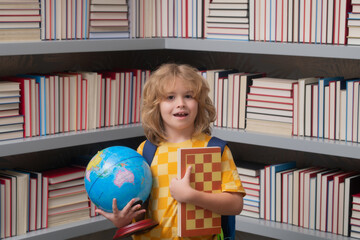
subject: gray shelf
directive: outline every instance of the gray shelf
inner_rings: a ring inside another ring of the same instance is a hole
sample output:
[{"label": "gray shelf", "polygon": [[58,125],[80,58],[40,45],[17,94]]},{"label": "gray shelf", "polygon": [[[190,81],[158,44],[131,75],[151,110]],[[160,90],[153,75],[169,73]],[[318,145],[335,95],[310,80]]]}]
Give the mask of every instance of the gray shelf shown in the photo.
[{"label": "gray shelf", "polygon": [[165,49],[177,50],[200,51],[227,52],[236,53],[259,54],[293,56],[316,57],[326,58],[349,59],[360,59],[360,47],[356,46],[340,45],[312,44],[289,43],[261,42],[248,41],[248,42],[225,40],[195,39],[171,38],[150,38],[146,39],[124,39],[88,40],[64,40],[48,41],[26,42],[18,42],[0,43],[0,56],[29,55],[66,53],[97,52],[116,51],[152,50]]},{"label": "gray shelf", "polygon": [[[144,136],[144,133],[140,123],[126,126],[120,126],[103,128],[94,130],[63,133],[45,136],[20,139],[0,142],[0,157],[34,152],[69,147],[108,141]],[[343,157],[359,159],[360,155],[360,144],[347,142],[303,137],[289,136],[280,136],[267,134],[247,132],[243,130],[222,128],[215,127],[213,130],[214,135],[227,141],[284,149],[329,155]]]},{"label": "gray shelf", "polygon": [[[343,236],[297,227],[292,225],[252,218],[241,216],[236,216],[236,230],[254,234],[273,238],[286,240],[290,239],[295,240],[304,240],[302,239],[313,240],[327,239],[338,240],[345,240],[352,239]],[[46,239],[59,240],[72,238],[105,230],[111,229],[115,229],[111,222],[100,216],[91,218],[91,219],[63,225],[36,231],[30,232],[24,235],[8,238],[10,240],[20,240],[24,239],[31,240],[48,240]]]},{"label": "gray shelf", "polygon": [[295,56],[328,58],[347,59],[360,59],[360,47],[356,46],[342,45],[310,44],[290,43],[264,42],[260,42],[250,41],[246,42],[225,40],[194,39],[180,39],[175,38],[171,39],[166,39],[165,44],[166,49],[182,50],[203,51],[225,52],[236,53],[258,54],[275,55]]},{"label": "gray shelf", "polygon": [[14,240],[50,240],[48,239],[55,240],[60,240],[72,238],[77,237],[84,235],[106,230],[114,228],[114,234],[115,230],[114,225],[108,220],[101,216],[97,216],[90,219],[63,225],[35,231],[27,233],[27,234],[9,238],[5,239]]},{"label": "gray shelf", "polygon": [[354,239],[339,235],[308,229],[303,228],[288,224],[284,224],[272,221],[270,221],[241,216],[236,216],[236,230],[244,232],[277,239],[292,240],[320,240],[324,239],[341,240],[345,240]]},{"label": "gray shelf", "polygon": [[90,40],[61,40],[29,42],[12,42],[0,43],[0,56],[30,55],[68,53],[96,52],[119,51],[144,50],[164,49],[164,39],[118,39],[94,40],[88,39]]},{"label": "gray shelf", "polygon": [[21,154],[55,149],[76,146],[95,143],[129,138],[143,136],[144,134],[143,129],[140,124],[134,124],[130,125],[124,126],[109,127],[93,130],[64,133],[57,134],[45,136],[26,138],[0,142],[0,157],[5,156]]},{"label": "gray shelf", "polygon": [[242,143],[247,144],[291,150],[299,151],[343,157],[359,159],[360,157],[360,144],[348,142],[323,139],[312,138],[308,137],[286,136],[281,136],[266,134],[252,132],[248,132],[244,130],[230,129],[219,128],[215,127],[213,130],[214,135],[227,141]]}]

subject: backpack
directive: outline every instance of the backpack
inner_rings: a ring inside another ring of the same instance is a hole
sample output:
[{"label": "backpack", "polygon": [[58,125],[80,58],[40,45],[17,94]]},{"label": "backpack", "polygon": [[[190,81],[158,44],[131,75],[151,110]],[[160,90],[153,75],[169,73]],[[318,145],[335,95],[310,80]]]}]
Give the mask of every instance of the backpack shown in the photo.
[{"label": "backpack", "polygon": [[[220,239],[228,240],[234,240],[235,238],[235,216],[233,215],[222,215],[221,218],[222,236],[219,236]],[[157,149],[157,146],[153,144],[148,140],[146,140],[144,145],[143,152],[143,156],[146,160],[149,165],[150,167],[154,156]],[[221,154],[222,154],[227,143],[223,140],[216,137],[212,137],[209,141],[207,146],[212,147],[216,146],[221,148]]]}]

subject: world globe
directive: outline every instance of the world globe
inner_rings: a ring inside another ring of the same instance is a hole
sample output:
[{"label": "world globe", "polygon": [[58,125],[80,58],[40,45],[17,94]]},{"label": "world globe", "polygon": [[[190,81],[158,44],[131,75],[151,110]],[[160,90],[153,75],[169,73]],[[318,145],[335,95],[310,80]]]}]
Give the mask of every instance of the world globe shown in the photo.
[{"label": "world globe", "polygon": [[150,193],[152,185],[152,178],[150,168],[145,159],[138,153],[134,150],[130,148],[122,146],[112,146],[99,151],[90,161],[87,166],[84,179],[86,190],[91,201],[99,208],[107,212],[112,212],[112,206],[113,198],[116,198],[117,204],[119,210],[123,209],[131,199],[136,198],[144,202],[148,197]]}]

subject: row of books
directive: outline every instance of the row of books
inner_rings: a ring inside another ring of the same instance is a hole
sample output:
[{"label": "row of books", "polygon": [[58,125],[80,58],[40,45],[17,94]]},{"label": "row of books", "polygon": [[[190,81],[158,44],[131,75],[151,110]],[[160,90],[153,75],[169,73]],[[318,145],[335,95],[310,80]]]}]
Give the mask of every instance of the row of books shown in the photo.
[{"label": "row of books", "polygon": [[3,238],[22,235],[28,232],[82,220],[95,216],[95,205],[89,201],[84,185],[84,181],[85,167],[71,167],[73,166],[54,169],[41,172],[15,169],[11,169],[0,170],[0,236]]},{"label": "row of books", "polygon": [[105,38],[129,38],[128,6],[126,0],[109,1],[87,0],[80,0],[76,1],[68,0],[43,0],[41,3],[42,19],[41,25],[42,33],[41,40],[72,39]]},{"label": "row of books", "polygon": [[[360,114],[359,105],[359,79],[344,79],[340,77],[318,78],[312,77],[295,80],[265,77],[266,73],[246,73],[235,70],[204,70],[200,72],[208,82],[210,87],[210,97],[215,105],[217,113],[217,119],[214,126],[243,129],[264,133],[312,137],[353,142],[359,142],[360,128],[358,123]],[[62,132],[85,130],[140,122],[140,105],[142,86],[151,73],[147,70],[133,69],[110,72],[83,72],[61,73],[46,75],[26,75],[2,78],[7,82],[11,81],[20,83],[20,103],[1,104],[1,114],[6,123],[18,128],[17,136],[13,136],[13,131],[4,131],[2,139],[19,138],[21,124],[23,120],[23,136],[27,137],[51,134]],[[1,99],[5,100],[19,97],[19,91],[6,91],[3,87]],[[17,112],[20,105],[20,116]]]},{"label": "row of books", "polygon": [[41,40],[69,39],[86,39],[88,38],[89,6],[90,0],[78,1],[72,1],[66,0],[62,1],[58,0],[42,0],[41,3]]},{"label": "row of books", "polygon": [[[111,72],[87,72],[57,73],[46,75],[25,75],[10,77],[4,77],[3,81],[11,81],[20,83],[21,94],[20,99],[20,114],[24,117],[23,137],[42,136],[63,132],[87,130],[99,128],[140,122],[140,99],[142,87],[146,79],[149,75],[149,70],[131,69]],[[16,96],[20,93],[11,91],[3,91],[7,98]],[[3,116],[10,116],[15,114],[5,111],[0,111]],[[16,119],[12,117],[14,125]]]},{"label": "row of books", "polygon": [[[160,0],[144,1],[136,0],[135,5],[137,14],[134,20],[136,23],[136,37],[142,38],[155,37],[169,37],[192,38],[227,39],[248,40],[249,36],[248,11],[248,1],[228,1],[224,4],[217,1],[184,1],[178,0],[168,1]],[[143,9],[150,9],[148,12]]]},{"label": "row of books", "polygon": [[[0,21],[1,33],[0,40],[7,41],[26,40],[30,41],[39,40],[105,38],[140,38],[163,37],[200,38],[254,41],[265,41],[334,44],[359,44],[360,31],[358,32],[360,4],[355,1],[330,1],[288,0],[279,2],[275,0],[264,1],[232,0],[195,1],[191,0],[147,0],[108,0],[104,1],[94,0],[40,0],[31,1],[19,1],[15,3],[0,3]],[[2,9],[7,12],[1,13]]]},{"label": "row of books", "polygon": [[151,0],[149,1],[139,0],[132,1],[134,14],[133,15],[135,19],[132,19],[136,24],[129,27],[135,27],[135,35],[140,38],[163,37],[199,38],[203,38],[203,28],[205,8],[209,3],[206,1],[190,1],[174,0],[170,1],[164,0]]},{"label": "row of books", "polygon": [[[328,44],[347,44],[349,38],[349,44],[359,44],[358,38],[360,34],[358,30],[359,12],[356,1],[325,1],[294,0],[278,1],[274,0],[266,1],[256,0],[252,1],[244,0],[217,0],[200,2],[187,0],[177,0],[169,1],[155,0],[147,1],[135,0],[135,12],[140,14],[136,15],[135,35],[140,38],[155,37],[167,37],[200,38],[252,41],[265,41],[286,42]],[[144,9],[151,9],[146,13]]]},{"label": "row of books", "polygon": [[313,137],[323,139],[340,140],[352,142],[359,142],[360,130],[358,122],[360,117],[359,102],[359,87],[360,79],[345,79],[341,77],[312,77],[297,79],[286,79],[265,77],[266,73],[246,73],[233,69],[202,70],[200,72],[210,84],[210,96],[214,103],[217,111],[217,119],[214,126],[243,129],[265,133]]},{"label": "row of books", "polygon": [[260,41],[292,42],[326,44],[346,44],[347,40],[347,15],[351,10],[351,1],[324,1],[316,0],[312,1],[306,0],[301,0],[279,1],[274,0],[266,1],[256,0],[252,1],[253,7],[250,12],[251,25],[254,31],[250,37],[251,40]]},{"label": "row of books", "polygon": [[238,162],[238,172],[247,194],[244,198],[244,210],[241,215],[289,224],[309,229],[313,229],[345,236],[350,236],[350,225],[353,218],[352,213],[352,196],[360,192],[360,176],[359,172],[351,171],[344,171],[337,169],[331,169],[320,167],[315,167],[297,168],[295,162],[290,162],[275,164],[265,164],[249,162]]}]

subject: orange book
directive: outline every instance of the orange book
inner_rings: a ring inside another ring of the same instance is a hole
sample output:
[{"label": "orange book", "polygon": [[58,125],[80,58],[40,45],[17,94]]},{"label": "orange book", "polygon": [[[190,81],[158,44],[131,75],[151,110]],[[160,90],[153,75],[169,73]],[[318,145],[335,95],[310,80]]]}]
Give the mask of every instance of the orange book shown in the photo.
[{"label": "orange book", "polygon": [[[191,186],[197,190],[212,193],[221,193],[221,151],[220,147],[201,147],[199,148],[184,148],[178,149],[178,177],[181,178],[185,175],[186,170],[190,164],[192,166],[191,175]],[[182,203],[178,203],[178,235],[182,237],[186,237],[206,235],[219,234],[221,231],[221,215],[217,214],[205,209],[190,204]]]}]

